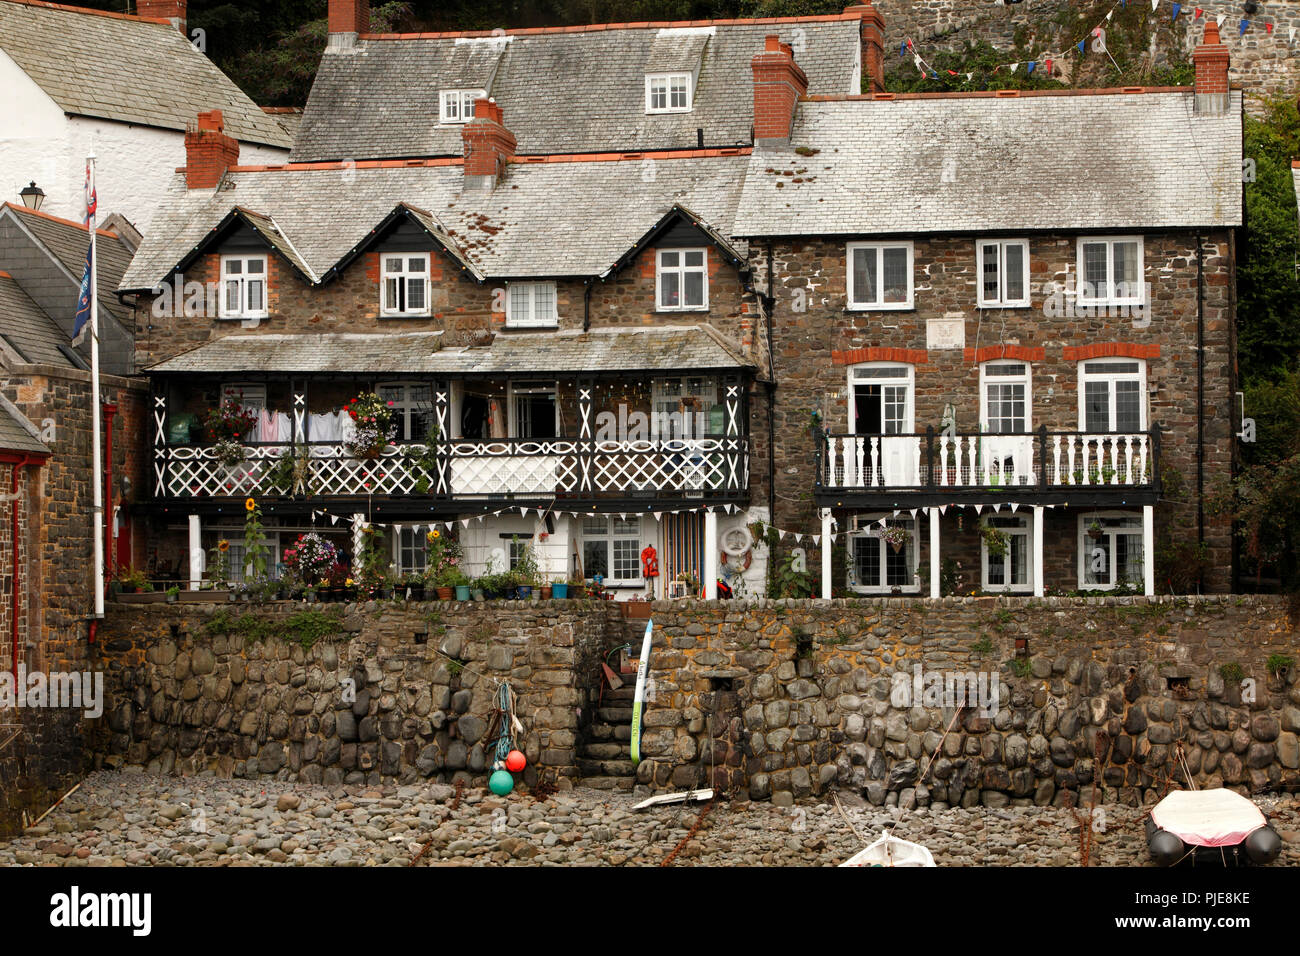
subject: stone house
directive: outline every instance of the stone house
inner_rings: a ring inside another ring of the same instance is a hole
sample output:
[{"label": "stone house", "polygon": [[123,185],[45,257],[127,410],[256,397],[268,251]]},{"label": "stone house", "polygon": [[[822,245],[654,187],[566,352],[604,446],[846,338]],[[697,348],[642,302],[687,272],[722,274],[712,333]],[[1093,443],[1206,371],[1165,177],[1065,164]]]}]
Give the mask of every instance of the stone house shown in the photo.
[{"label": "stone house", "polygon": [[[152,384],[152,500],[139,506],[155,522],[159,554],[201,577],[201,555],[221,536],[239,547],[244,497],[261,500],[275,548],[313,527],[354,551],[366,523],[385,525],[397,569],[418,570],[428,523],[459,523],[471,574],[517,560],[519,541],[532,541],[548,577],[598,573],[622,595],[666,594],[679,573],[741,593],[761,590],[768,549],[755,547],[752,523],[773,522],[821,559],[821,594],[938,592],[950,556],[986,591],[1168,589],[1155,575],[1156,541],[1190,542],[1212,567],[1205,588],[1230,587],[1230,527],[1203,511],[1210,484],[1233,468],[1233,246],[1241,218],[1241,103],[1212,23],[1197,53],[1197,88],[894,96],[883,89],[883,19],[868,3],[828,17],[397,37],[368,34],[366,3],[330,3],[331,38],[289,164],[247,166],[219,111],[202,114],[155,222],[118,289],[134,295],[137,360]],[[398,411],[396,441],[359,459],[337,414],[353,396],[373,389]],[[259,413],[239,459],[225,458],[192,427],[223,398]],[[638,557],[650,545],[661,555],[661,575],[648,581]]]},{"label": "stone house", "polygon": [[249,161],[276,162],[286,158],[292,139],[282,123],[256,106],[202,51],[202,37],[186,32],[186,0],[140,0],[136,16],[30,0],[0,0],[0,89],[4,89],[4,109],[0,111],[0,177],[5,199],[14,200],[29,184],[44,191],[46,212],[76,220],[83,214],[86,156],[93,150],[99,158],[96,183],[102,214],[119,213],[146,232],[155,212],[157,197],[183,159],[186,129],[200,110],[220,108]]}]

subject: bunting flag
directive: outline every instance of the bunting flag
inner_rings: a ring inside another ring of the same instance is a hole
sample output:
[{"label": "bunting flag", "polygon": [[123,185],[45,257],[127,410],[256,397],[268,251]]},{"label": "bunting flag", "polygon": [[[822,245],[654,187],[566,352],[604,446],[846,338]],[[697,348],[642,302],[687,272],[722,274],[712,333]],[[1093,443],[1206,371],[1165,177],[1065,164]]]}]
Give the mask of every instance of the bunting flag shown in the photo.
[{"label": "bunting flag", "polygon": [[1176,21],[1179,14],[1181,10],[1181,3],[1172,3],[1172,16],[1171,20]]}]

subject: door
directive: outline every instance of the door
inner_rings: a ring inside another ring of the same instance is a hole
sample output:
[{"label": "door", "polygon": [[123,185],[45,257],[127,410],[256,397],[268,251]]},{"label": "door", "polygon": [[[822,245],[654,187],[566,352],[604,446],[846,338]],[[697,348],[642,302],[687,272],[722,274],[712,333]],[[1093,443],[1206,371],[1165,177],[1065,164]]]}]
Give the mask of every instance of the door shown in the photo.
[{"label": "door", "polygon": [[851,371],[852,400],[850,430],[852,434],[863,437],[860,446],[864,469],[870,469],[872,453],[871,439],[879,435],[878,458],[883,485],[908,486],[917,484],[916,456],[919,439],[914,435],[913,410],[913,370],[911,365],[891,364],[855,366]]},{"label": "door", "polygon": [[981,366],[981,432],[990,433],[981,443],[983,480],[996,485],[1024,484],[1032,482],[1033,444],[1030,413],[1030,372],[1028,363],[996,362]]}]

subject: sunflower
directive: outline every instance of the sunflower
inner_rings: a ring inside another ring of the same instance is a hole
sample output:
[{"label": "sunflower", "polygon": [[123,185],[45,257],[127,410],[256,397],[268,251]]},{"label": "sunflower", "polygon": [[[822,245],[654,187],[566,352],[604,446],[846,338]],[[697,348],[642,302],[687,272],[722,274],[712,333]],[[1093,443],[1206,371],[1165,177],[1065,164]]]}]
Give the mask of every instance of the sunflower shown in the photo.
[{"label": "sunflower", "polygon": [[253,512],[256,507],[256,503],[254,498],[250,497],[246,499],[245,506],[247,512]]},{"label": "sunflower", "polygon": [[429,531],[426,538],[430,541],[434,541],[440,538],[440,532],[434,528],[433,530]]},{"label": "sunflower", "polygon": [[230,546],[229,541],[225,539],[221,539],[218,543],[217,547],[220,552],[224,553],[228,551]]}]

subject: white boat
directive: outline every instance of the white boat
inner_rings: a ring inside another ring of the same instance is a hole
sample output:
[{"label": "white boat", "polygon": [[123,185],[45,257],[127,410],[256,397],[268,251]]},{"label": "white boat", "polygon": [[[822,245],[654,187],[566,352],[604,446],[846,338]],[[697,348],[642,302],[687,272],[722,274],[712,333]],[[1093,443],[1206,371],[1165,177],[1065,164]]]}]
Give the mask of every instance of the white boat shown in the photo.
[{"label": "white boat", "polygon": [[935,867],[936,863],[931,853],[925,846],[900,839],[888,833],[840,865],[842,867]]}]

